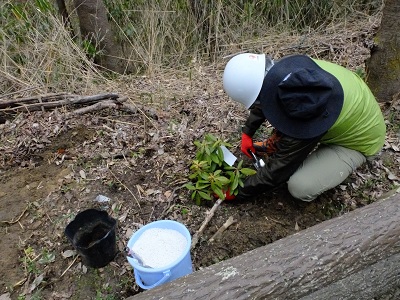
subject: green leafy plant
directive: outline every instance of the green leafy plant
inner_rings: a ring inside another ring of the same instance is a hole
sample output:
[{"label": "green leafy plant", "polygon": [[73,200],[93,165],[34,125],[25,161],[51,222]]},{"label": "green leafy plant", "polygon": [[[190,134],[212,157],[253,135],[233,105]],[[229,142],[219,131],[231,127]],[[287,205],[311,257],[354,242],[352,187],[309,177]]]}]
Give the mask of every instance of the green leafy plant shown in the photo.
[{"label": "green leafy plant", "polygon": [[55,261],[55,253],[50,252],[45,249],[45,250],[42,251],[42,255],[40,259],[38,261],[39,264],[46,264],[44,265],[51,263]]},{"label": "green leafy plant", "polygon": [[366,73],[364,69],[360,67],[358,67],[355,71],[355,72],[361,79],[365,80],[366,78]]},{"label": "green leafy plant", "polygon": [[86,39],[82,41],[82,47],[89,58],[93,59],[98,55],[100,54],[98,50],[96,48],[95,44],[89,40]]},{"label": "green leafy plant", "polygon": [[186,188],[191,191],[191,197],[199,206],[203,200],[212,200],[214,195],[223,200],[225,199],[225,192],[229,191],[230,195],[237,195],[239,187],[243,187],[243,180],[248,176],[257,173],[252,169],[243,167],[243,161],[239,161],[237,166],[229,166],[224,160],[223,152],[220,146],[231,147],[229,143],[224,142],[211,134],[206,134],[203,141],[195,141],[194,144],[197,148],[196,156],[190,166],[189,183],[185,184]]},{"label": "green leafy plant", "polygon": [[30,246],[23,250],[24,254],[25,255],[21,258],[21,262],[22,262],[26,273],[28,274],[30,273],[34,274],[38,274],[40,273],[40,269],[39,271],[36,260],[39,256],[37,255],[36,254],[34,249]]}]

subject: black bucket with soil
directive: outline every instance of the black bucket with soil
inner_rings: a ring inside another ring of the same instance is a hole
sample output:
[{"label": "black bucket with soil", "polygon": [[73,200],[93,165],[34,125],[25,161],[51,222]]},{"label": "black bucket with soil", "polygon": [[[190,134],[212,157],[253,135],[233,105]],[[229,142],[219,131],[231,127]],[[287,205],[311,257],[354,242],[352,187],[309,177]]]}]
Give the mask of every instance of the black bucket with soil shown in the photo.
[{"label": "black bucket with soil", "polygon": [[117,251],[116,248],[116,227],[117,221],[108,215],[108,213],[104,211],[95,209],[89,209],[79,213],[72,222],[68,224],[65,230],[66,235],[82,259],[82,262],[87,266],[94,268],[100,268],[105,266],[114,259]]}]

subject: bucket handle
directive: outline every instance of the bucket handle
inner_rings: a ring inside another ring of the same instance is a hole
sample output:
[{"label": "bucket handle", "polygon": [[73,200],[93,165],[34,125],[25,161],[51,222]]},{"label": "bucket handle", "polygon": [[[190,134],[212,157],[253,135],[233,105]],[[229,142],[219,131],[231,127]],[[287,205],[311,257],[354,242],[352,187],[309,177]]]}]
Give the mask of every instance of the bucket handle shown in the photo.
[{"label": "bucket handle", "polygon": [[143,289],[150,289],[162,284],[171,276],[171,271],[169,270],[163,272],[164,276],[157,282],[152,285],[148,286],[145,285],[142,281],[139,275],[138,276],[138,272],[134,272],[135,278],[136,283]]}]

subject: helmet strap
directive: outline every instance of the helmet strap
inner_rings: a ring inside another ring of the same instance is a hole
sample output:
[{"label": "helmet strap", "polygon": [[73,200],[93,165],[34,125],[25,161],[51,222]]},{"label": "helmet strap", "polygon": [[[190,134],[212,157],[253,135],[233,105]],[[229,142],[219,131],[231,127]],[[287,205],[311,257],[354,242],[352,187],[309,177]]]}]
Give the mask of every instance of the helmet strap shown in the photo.
[{"label": "helmet strap", "polygon": [[273,66],[274,64],[274,62],[271,57],[267,56],[265,56],[265,73],[264,77],[268,72]]}]

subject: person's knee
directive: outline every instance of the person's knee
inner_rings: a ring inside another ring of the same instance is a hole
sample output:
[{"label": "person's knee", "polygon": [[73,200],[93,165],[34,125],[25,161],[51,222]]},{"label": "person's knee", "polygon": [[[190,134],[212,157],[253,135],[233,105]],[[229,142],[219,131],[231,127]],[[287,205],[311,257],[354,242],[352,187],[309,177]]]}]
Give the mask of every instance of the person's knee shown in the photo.
[{"label": "person's knee", "polygon": [[291,178],[287,183],[288,190],[291,195],[295,198],[300,200],[309,202],[314,200],[318,195],[315,191],[315,186],[308,182],[296,180],[295,178]]}]

